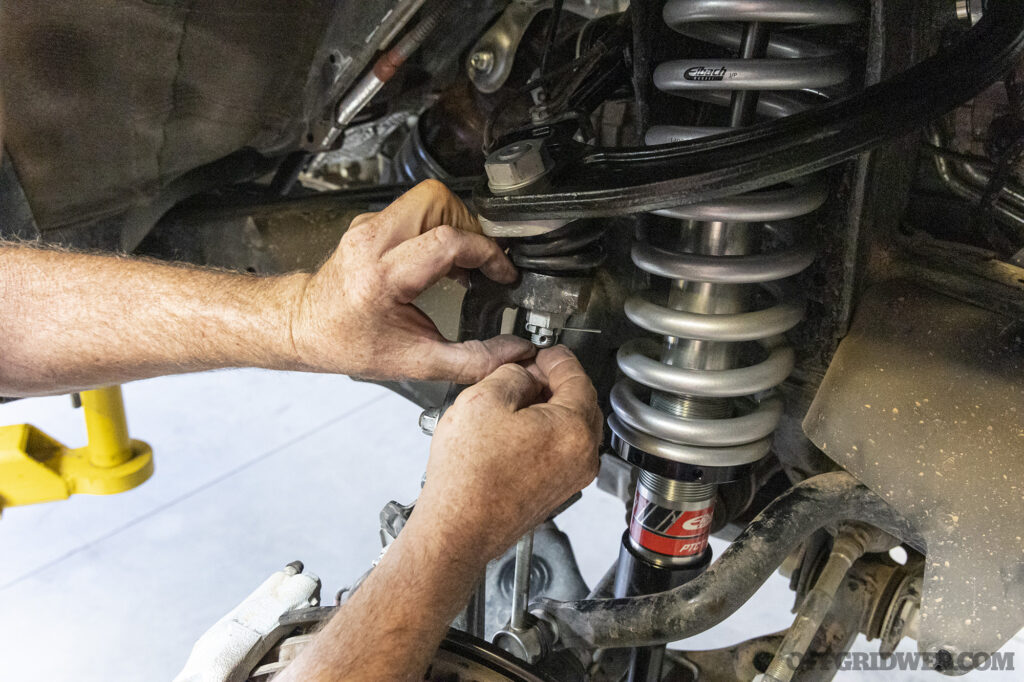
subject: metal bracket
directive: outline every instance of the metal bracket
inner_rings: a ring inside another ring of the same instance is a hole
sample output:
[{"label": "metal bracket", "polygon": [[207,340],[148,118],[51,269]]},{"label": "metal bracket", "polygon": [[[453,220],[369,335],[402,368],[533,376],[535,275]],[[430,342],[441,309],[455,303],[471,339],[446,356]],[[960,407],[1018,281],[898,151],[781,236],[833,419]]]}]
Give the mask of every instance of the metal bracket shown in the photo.
[{"label": "metal bracket", "polygon": [[490,94],[501,88],[510,75],[517,50],[524,34],[532,21],[540,12],[551,7],[551,0],[517,0],[509,5],[499,18],[476,43],[470,52],[467,64],[467,70],[469,78],[480,92]]},{"label": "metal bracket", "polygon": [[1024,513],[1019,486],[1024,476],[1024,461],[1019,457],[1024,436],[1024,398],[1020,378],[1024,372],[1024,355],[1015,336],[1006,336],[1015,321],[926,290],[909,282],[892,282],[864,293],[850,334],[842,341],[803,423],[805,433],[826,454],[905,515],[923,537],[927,548],[921,607],[919,650],[948,662],[943,672],[962,673],[981,662],[976,654],[995,652],[1024,625]]},{"label": "metal bracket", "polygon": [[[499,18],[475,44],[469,54],[466,67],[469,78],[480,92],[490,94],[500,89],[510,75],[518,48],[525,33],[535,17],[541,12],[552,8],[553,0],[516,0],[510,4]],[[628,0],[568,0],[564,5],[564,10],[591,19],[625,11],[628,6]]]}]

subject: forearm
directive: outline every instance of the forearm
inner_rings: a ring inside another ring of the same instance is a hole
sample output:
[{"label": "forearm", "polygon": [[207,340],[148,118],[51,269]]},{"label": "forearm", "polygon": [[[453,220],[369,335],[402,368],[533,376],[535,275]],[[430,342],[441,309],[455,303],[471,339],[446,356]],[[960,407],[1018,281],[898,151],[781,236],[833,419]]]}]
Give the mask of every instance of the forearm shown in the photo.
[{"label": "forearm", "polygon": [[0,243],[0,395],[14,396],[56,393],[166,374],[239,366],[291,369],[297,364],[290,334],[290,319],[294,297],[300,296],[307,275],[266,278],[112,256],[81,254]]},{"label": "forearm", "polygon": [[485,569],[487,559],[471,547],[456,547],[440,533],[436,524],[442,516],[418,509],[379,564],[363,584],[301,656],[284,671],[280,682],[320,682],[350,680],[362,682],[420,680],[450,624],[466,602]]},{"label": "forearm", "polygon": [[[465,389],[440,421],[433,437],[425,481],[413,514],[375,570],[326,627],[282,673],[279,682],[308,682],[420,680],[448,627],[484,574],[487,561],[501,554],[518,537],[541,522],[562,501],[589,483],[596,474],[603,419],[595,390],[578,361],[565,347],[541,350],[530,367],[506,364],[478,383]],[[535,402],[547,394],[546,402]]]}]

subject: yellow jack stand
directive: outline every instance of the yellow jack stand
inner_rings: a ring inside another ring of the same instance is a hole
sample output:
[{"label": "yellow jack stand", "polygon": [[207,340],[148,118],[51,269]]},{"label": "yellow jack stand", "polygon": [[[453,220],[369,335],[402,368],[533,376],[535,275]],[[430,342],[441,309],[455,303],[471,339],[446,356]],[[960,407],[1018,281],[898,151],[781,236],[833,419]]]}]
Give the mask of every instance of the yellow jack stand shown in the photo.
[{"label": "yellow jack stand", "polygon": [[81,404],[84,414],[89,444],[81,448],[69,449],[34,427],[26,424],[0,427],[0,513],[4,508],[66,499],[72,494],[104,495],[127,491],[146,481],[154,471],[152,449],[145,442],[129,439],[120,385],[81,392]]}]

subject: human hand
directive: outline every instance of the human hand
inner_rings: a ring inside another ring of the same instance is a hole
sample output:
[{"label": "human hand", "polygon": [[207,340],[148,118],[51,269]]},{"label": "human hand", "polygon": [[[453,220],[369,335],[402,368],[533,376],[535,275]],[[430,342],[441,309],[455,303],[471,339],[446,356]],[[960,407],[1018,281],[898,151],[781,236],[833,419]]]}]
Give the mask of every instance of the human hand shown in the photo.
[{"label": "human hand", "polygon": [[354,219],[333,255],[316,273],[308,277],[299,293],[291,323],[292,342],[301,365],[309,369],[342,373],[376,379],[406,378],[470,383],[480,380],[502,364],[529,358],[535,352],[531,343],[515,336],[500,336],[486,341],[446,342],[430,319],[411,304],[422,291],[453,271],[479,268],[488,278],[505,284],[515,280],[516,270],[495,242],[481,234],[479,224],[462,202],[438,181],[422,182],[379,213],[364,214]]},{"label": "human hand", "polygon": [[452,553],[477,556],[485,561],[497,556],[526,532],[545,520],[556,507],[592,481],[598,471],[598,448],[602,435],[602,420],[595,389],[575,356],[564,345],[540,351],[529,367],[511,364],[501,366],[481,382],[464,390],[440,421],[434,433],[424,486],[412,516],[442,520]]}]

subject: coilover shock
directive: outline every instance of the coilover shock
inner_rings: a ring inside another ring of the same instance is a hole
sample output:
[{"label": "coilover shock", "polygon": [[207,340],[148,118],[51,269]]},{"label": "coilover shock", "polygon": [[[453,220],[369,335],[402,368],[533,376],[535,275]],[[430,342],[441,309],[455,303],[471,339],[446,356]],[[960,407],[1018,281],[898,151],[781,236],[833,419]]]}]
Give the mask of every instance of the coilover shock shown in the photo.
[{"label": "coilover shock", "polygon": [[[648,290],[632,297],[626,303],[625,314],[635,325],[663,337],[661,343],[645,338],[625,342],[618,354],[618,365],[626,378],[612,388],[610,425],[619,454],[640,468],[630,527],[624,536],[616,596],[666,589],[699,573],[710,560],[708,538],[717,484],[735,479],[741,470],[766,455],[783,410],[782,401],[770,391],[785,380],[794,366],[794,353],[781,336],[802,320],[804,303],[788,292],[781,281],[801,272],[813,262],[814,254],[788,222],[813,212],[827,200],[828,190],[822,179],[814,176],[786,186],[656,212],[663,218],[674,219],[673,242],[642,238],[631,251],[635,266],[651,275],[669,280],[667,302]],[[658,65],[653,74],[656,88],[675,95],[729,107],[728,127],[744,127],[761,117],[777,118],[798,112],[822,100],[822,91],[842,85],[850,76],[850,65],[840,51],[797,35],[788,26],[848,25],[862,19],[861,7],[849,0],[669,0],[662,15],[674,32],[736,51],[739,57],[677,60]],[[696,138],[721,132],[725,127],[659,125],[647,131],[648,145]],[[633,654],[630,680],[658,679],[660,651],[640,649]],[[748,361],[750,346],[761,347],[754,362]]]}]

